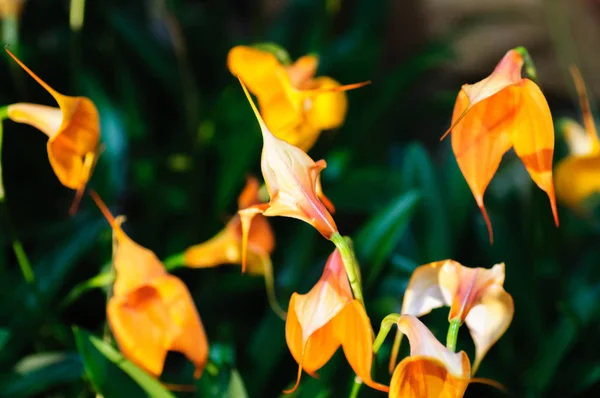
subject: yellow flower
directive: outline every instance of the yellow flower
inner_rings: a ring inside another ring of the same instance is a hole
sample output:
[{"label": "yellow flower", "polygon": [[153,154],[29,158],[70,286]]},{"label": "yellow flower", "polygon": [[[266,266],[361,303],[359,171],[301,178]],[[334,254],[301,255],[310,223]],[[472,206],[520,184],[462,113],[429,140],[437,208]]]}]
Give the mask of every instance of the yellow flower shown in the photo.
[{"label": "yellow flower", "polygon": [[260,109],[266,125],[275,136],[306,151],[314,145],[322,130],[340,127],[345,119],[347,108],[347,98],[343,91],[362,86],[364,83],[342,86],[334,79],[327,77],[314,77],[318,63],[317,57],[310,55],[302,57],[290,65],[282,65],[272,53],[248,46],[236,46],[230,50],[227,61],[229,70],[243,81],[251,92],[257,96]]},{"label": "yellow flower", "polygon": [[571,70],[580,99],[585,128],[573,121],[569,120],[562,123],[564,137],[569,147],[570,154],[559,162],[555,169],[555,178],[557,198],[566,205],[577,211],[585,212],[585,201],[593,195],[600,192],[600,142],[590,108],[584,83],[578,69],[572,68]]}]

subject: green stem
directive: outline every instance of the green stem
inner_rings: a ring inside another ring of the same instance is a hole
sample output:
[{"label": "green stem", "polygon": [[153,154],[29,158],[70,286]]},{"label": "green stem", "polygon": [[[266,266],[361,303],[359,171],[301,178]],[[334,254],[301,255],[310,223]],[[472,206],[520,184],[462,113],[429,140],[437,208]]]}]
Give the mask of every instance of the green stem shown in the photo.
[{"label": "green stem", "polygon": [[70,9],[70,26],[72,30],[76,32],[80,31],[84,23],[85,4],[85,0],[71,0]]},{"label": "green stem", "polygon": [[456,345],[458,336],[458,332],[462,324],[461,318],[455,318],[450,321],[450,325],[449,325],[446,343],[447,348],[453,352],[457,351],[456,350]]},{"label": "green stem", "polygon": [[163,263],[165,267],[168,271],[170,271],[183,266],[185,265],[184,260],[184,252],[182,252],[171,255],[165,259]]},{"label": "green stem", "polygon": [[364,302],[360,280],[359,268],[349,238],[345,238],[336,232],[331,238],[331,240],[340,252],[349,282],[355,299],[359,301],[364,307]]},{"label": "green stem", "polygon": [[[381,324],[380,329],[373,344],[373,353],[375,356],[378,352],[394,324],[397,324],[401,316],[400,314],[388,314],[383,320]],[[349,398],[356,398],[363,384],[359,377],[355,377],[352,389]]]},{"label": "green stem", "polygon": [[16,47],[18,46],[19,38],[19,19],[17,15],[12,15],[6,17],[2,22],[2,39],[3,43]]},{"label": "green stem", "polygon": [[537,71],[534,64],[532,59],[527,49],[523,46],[519,46],[513,49],[523,57],[524,65],[525,70],[527,74],[533,81],[537,81]]},{"label": "green stem", "polygon": [[17,237],[9,217],[6,205],[5,191],[3,183],[2,168],[2,153],[3,133],[2,122],[8,115],[8,111],[7,107],[0,108],[0,204],[2,208],[6,225],[12,240],[12,247],[18,263],[25,280],[28,284],[33,285],[35,284],[35,274],[21,243]]}]

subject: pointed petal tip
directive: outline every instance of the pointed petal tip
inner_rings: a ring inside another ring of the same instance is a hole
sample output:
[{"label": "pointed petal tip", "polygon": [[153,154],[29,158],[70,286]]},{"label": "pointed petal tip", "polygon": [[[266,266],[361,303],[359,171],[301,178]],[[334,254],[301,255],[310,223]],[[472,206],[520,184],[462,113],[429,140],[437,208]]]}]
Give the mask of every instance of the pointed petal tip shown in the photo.
[{"label": "pointed petal tip", "polygon": [[485,222],[487,227],[490,244],[491,245],[493,245],[494,241],[493,231],[491,221],[483,203],[483,201],[478,200],[478,206],[480,209]]}]

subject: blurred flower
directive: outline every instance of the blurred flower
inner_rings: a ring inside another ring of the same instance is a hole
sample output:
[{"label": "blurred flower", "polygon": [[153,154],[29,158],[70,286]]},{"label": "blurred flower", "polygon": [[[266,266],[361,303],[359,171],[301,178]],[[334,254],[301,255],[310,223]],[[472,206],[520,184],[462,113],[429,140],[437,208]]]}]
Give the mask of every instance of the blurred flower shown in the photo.
[{"label": "blurred flower", "polygon": [[74,205],[76,206],[90,177],[98,155],[98,146],[100,134],[99,115],[95,105],[91,100],[85,97],[74,97],[62,95],[53,89],[38,77],[13,54],[8,50],[6,50],[13,59],[44,88],[52,95],[58,104],[59,108],[29,103],[17,103],[8,106],[8,117],[15,122],[28,124],[40,130],[49,137],[47,148],[50,163],[55,173],[62,184],[67,187],[78,191]]},{"label": "blurred flower", "polygon": [[239,77],[258,98],[259,106],[266,125],[275,136],[306,151],[314,145],[322,130],[336,128],[342,125],[347,111],[347,97],[343,91],[362,86],[364,83],[342,86],[330,77],[314,77],[318,63],[318,57],[311,55],[303,56],[291,65],[282,64],[271,51],[245,46],[235,46],[228,54],[228,66],[231,73]]},{"label": "blurred flower", "polygon": [[451,306],[448,320],[460,319],[461,323],[465,322],[469,329],[475,345],[476,352],[473,373],[475,373],[483,358],[491,347],[504,333],[511,323],[514,313],[514,305],[512,297],[504,290],[505,268],[504,263],[497,264],[490,269],[466,267],[453,260],[445,260],[423,265],[415,269],[410,280],[404,296],[402,314],[421,316],[427,314],[432,310],[444,306]]},{"label": "blurred flower", "polygon": [[560,201],[577,211],[584,211],[584,202],[591,196],[600,192],[600,140],[598,136],[584,83],[578,69],[572,68],[572,74],[579,94],[585,128],[571,120],[567,120],[562,123],[562,130],[566,141],[569,147],[570,155],[558,163],[555,170],[556,190],[557,196]]},{"label": "blurred flower", "polygon": [[337,231],[337,227],[329,211],[333,211],[331,202],[323,196],[320,180],[320,173],[326,166],[326,162],[322,160],[315,162],[302,150],[274,136],[266,126],[260,114],[256,108],[246,88],[242,82],[242,86],[261,128],[263,139],[263,147],[261,161],[261,169],[270,198],[270,203],[254,205],[239,211],[242,227],[242,270],[245,271],[246,255],[250,228],[253,218],[257,215],[290,217],[302,220],[314,226],[325,238],[330,239]]},{"label": "blurred flower", "polygon": [[195,378],[200,377],[208,358],[209,349],[205,332],[192,298],[185,284],[178,278],[167,273],[163,265],[153,252],[137,244],[127,236],[96,193],[91,191],[92,197],[109,222],[113,230],[115,245],[113,259],[116,275],[112,297],[108,300],[107,317],[115,339],[124,355],[130,360],[157,378],[161,374],[168,351],[177,351],[185,355],[195,366]]},{"label": "blurred flower", "polygon": [[[218,234],[204,243],[192,246],[184,252],[184,262],[186,266],[194,268],[203,268],[214,267],[224,264],[242,264],[242,228],[240,216],[236,214]],[[267,292],[270,303],[276,313],[285,318],[285,311],[281,310],[275,298],[272,265],[270,256],[275,246],[275,239],[267,218],[259,214],[254,218],[248,234],[247,252],[247,262],[248,272],[253,275],[264,275],[267,286]],[[259,184],[257,178],[248,178],[246,185],[238,199],[238,205],[241,210],[260,203],[259,196]]]},{"label": "blurred flower", "polygon": [[303,368],[310,375],[326,364],[341,345],[345,355],[353,370],[363,382],[373,388],[387,392],[389,387],[373,381],[370,375],[373,355],[372,347],[373,341],[373,331],[364,307],[360,302],[354,299],[345,271],[340,252],[336,249],[329,257],[321,278],[307,294],[301,295],[294,292],[290,300],[286,325],[286,341],[293,356],[299,366],[296,384],[289,392],[294,391],[298,386]]},{"label": "blurred flower", "polygon": [[491,243],[493,239],[491,223],[484,206],[483,198],[485,190],[498,168],[503,155],[512,147],[524,164],[532,179],[549,197],[555,222],[558,227],[558,219],[552,175],[552,162],[554,146],[554,131],[551,113],[545,98],[538,86],[531,80],[521,77],[521,68],[527,60],[526,69],[532,74],[531,62],[525,50],[521,48],[508,51],[490,76],[477,83],[463,85],[459,93],[455,104],[451,126],[447,133],[452,132],[452,147],[459,167],[467,182],[486,221]]},{"label": "blurred flower", "polygon": [[25,0],[0,0],[0,20],[7,18],[12,18],[19,17],[25,2]]},{"label": "blurred flower", "polygon": [[470,382],[470,362],[465,352],[454,353],[441,344],[421,321],[410,315],[402,315],[397,324],[399,332],[407,336],[410,343],[410,355],[399,363],[392,376],[389,393],[389,397],[398,398],[459,398],[463,396]]}]

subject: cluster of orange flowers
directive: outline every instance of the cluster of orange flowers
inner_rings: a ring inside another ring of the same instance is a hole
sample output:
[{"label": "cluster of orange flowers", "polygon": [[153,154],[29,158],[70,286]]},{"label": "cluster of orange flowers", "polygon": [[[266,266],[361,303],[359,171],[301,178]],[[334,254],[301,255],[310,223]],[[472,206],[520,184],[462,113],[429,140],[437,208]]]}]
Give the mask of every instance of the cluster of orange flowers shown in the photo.
[{"label": "cluster of orange flowers", "polygon": [[[304,371],[312,375],[325,365],[341,345],[347,360],[360,382],[395,397],[461,397],[470,383],[479,381],[498,386],[494,382],[473,377],[487,352],[509,327],[514,313],[513,299],[503,288],[505,269],[503,262],[488,269],[466,267],[450,259],[417,267],[405,292],[401,314],[391,314],[383,320],[377,339],[363,303],[359,268],[347,238],[342,237],[332,216],[335,208],[323,193],[319,174],[326,166],[325,160],[314,161],[307,153],[324,130],[341,126],[347,110],[346,91],[366,84],[341,85],[330,77],[315,77],[319,59],[306,55],[293,63],[280,61],[269,46],[237,46],[230,51],[227,62],[231,73],[238,77],[260,127],[263,139],[261,166],[268,201],[261,200],[261,187],[257,178],[249,178],[239,197],[239,211],[213,239],[189,248],[183,256],[186,266],[198,268],[213,267],[223,264],[238,264],[251,274],[265,276],[271,305],[285,320],[285,335],[290,352],[299,365],[295,390]],[[484,216],[492,241],[492,228],[483,203],[483,195],[504,154],[513,147],[535,183],[548,194],[556,224],[558,220],[552,171],[554,128],[548,104],[535,82],[521,75],[522,67],[535,78],[531,60],[523,48],[508,51],[490,76],[477,83],[463,86],[458,95],[449,131],[456,160]],[[169,274],[154,253],[131,240],[95,192],[89,192],[113,229],[115,245],[113,264],[117,274],[106,315],[115,339],[124,355],[156,378],[161,375],[168,350],[183,352],[195,366],[199,378],[208,360],[208,340],[189,291],[181,279]],[[99,113],[90,98],[65,96],[52,89],[7,50],[17,63],[53,96],[59,108],[21,102],[6,107],[6,116],[16,122],[31,124],[48,136],[49,162],[61,183],[77,192],[75,205],[84,192],[99,153]],[[294,293],[290,299],[287,313],[279,308],[274,297],[270,256],[275,247],[275,238],[266,217],[286,216],[307,222],[336,247],[328,259],[320,279],[307,294]],[[575,73],[586,121],[585,129],[570,121],[565,131],[573,154],[557,167],[557,195],[564,203],[576,207],[600,188],[600,147],[580,76]],[[390,360],[390,386],[372,380],[371,371],[373,358],[394,324],[398,332]],[[442,345],[418,318],[441,306],[450,306],[448,344]],[[465,322],[476,347],[473,365],[464,351],[456,352],[457,331]],[[410,340],[410,355],[396,366],[397,351],[403,334]],[[255,105],[248,90],[258,98],[259,109]]]}]

